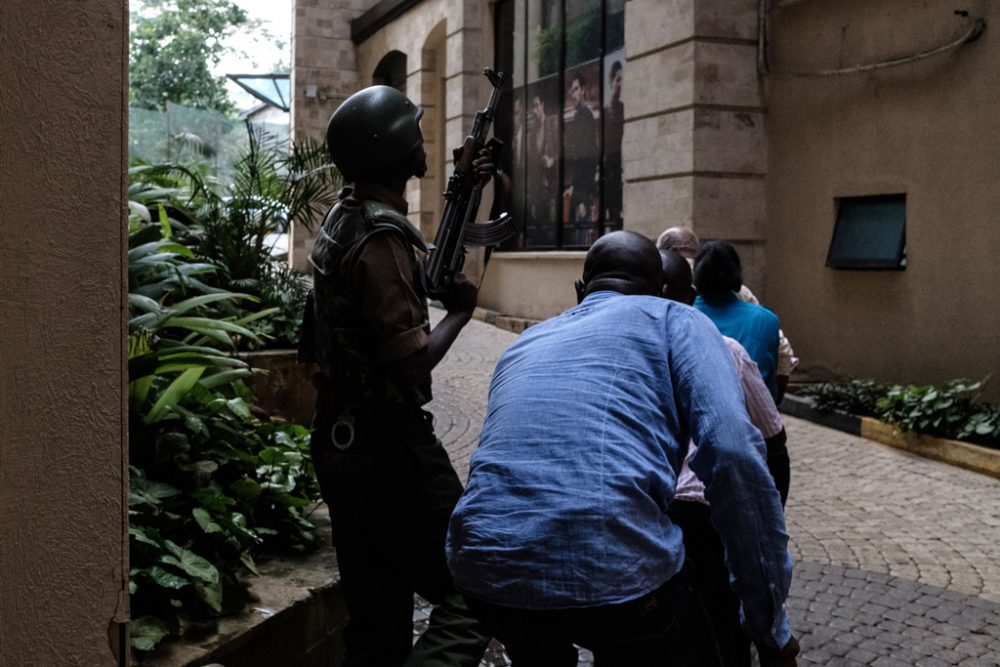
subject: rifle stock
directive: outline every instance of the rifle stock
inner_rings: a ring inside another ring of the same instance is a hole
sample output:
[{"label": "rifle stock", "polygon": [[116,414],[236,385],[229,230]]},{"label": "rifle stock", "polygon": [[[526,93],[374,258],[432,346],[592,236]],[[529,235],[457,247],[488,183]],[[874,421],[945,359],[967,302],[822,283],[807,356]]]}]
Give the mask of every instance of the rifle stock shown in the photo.
[{"label": "rifle stock", "polygon": [[483,183],[480,175],[476,174],[473,161],[484,146],[490,146],[497,161],[502,143],[494,137],[487,143],[486,138],[495,114],[504,83],[502,74],[487,68],[483,71],[494,87],[488,105],[477,113],[472,130],[465,139],[461,149],[456,150],[456,164],[444,194],[446,205],[427,263],[426,273],[428,294],[433,297],[445,294],[465,261],[465,244],[488,246],[497,245],[518,231],[511,217],[505,212],[496,220],[475,224],[482,194]]}]

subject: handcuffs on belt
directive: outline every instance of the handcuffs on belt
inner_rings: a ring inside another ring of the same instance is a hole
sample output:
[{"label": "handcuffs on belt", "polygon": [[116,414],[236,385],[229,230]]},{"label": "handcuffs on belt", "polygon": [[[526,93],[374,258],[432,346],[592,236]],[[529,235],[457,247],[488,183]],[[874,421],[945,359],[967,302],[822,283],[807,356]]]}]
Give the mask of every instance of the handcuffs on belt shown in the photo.
[{"label": "handcuffs on belt", "polygon": [[332,443],[337,449],[342,451],[351,446],[355,439],[356,433],[354,416],[345,410],[331,428],[330,433]]}]

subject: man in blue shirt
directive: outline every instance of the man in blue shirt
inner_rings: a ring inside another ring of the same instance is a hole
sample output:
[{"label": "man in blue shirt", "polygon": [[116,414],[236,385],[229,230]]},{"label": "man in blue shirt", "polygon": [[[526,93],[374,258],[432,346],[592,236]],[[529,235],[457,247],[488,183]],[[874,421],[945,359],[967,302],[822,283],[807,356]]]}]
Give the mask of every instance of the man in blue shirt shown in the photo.
[{"label": "man in blue shirt", "polygon": [[734,586],[742,603],[746,628],[767,665],[794,665],[797,649],[784,608],[792,571],[779,496],[766,467],[763,438],[748,420],[730,353],[712,323],[686,305],[658,298],[662,287],[660,256],[651,241],[634,232],[616,232],[598,239],[586,257],[579,305],[526,331],[500,358],[491,385],[486,418],[465,491],[452,516],[446,548],[454,581],[486,628],[503,642],[515,665],[575,666],[577,644],[592,649],[598,664],[708,667],[718,664],[718,655],[703,608],[685,573],[682,534],[666,515],[690,438],[700,447],[689,465],[705,484],[713,521],[726,546]]},{"label": "man in blue shirt", "polygon": [[716,326],[722,334],[738,341],[757,365],[772,397],[778,402],[780,397],[778,381],[779,319],[774,313],[765,307],[740,300],[737,295],[742,285],[741,263],[735,248],[727,241],[712,241],[703,245],[695,258],[694,273],[694,284],[699,294],[693,306],[706,315]]}]

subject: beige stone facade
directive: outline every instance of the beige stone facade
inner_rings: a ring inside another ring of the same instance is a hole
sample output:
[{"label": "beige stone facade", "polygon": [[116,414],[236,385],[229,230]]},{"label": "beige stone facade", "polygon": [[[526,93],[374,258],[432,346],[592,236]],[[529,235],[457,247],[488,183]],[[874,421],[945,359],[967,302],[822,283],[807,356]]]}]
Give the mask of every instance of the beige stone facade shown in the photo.
[{"label": "beige stone facade", "polygon": [[[955,16],[951,4],[929,1],[888,0],[875,4],[852,0],[839,3],[790,2],[773,13],[767,125],[769,145],[766,232],[767,236],[768,297],[804,360],[804,373],[814,376],[848,376],[924,382],[965,376],[979,378],[992,371],[991,398],[1000,398],[1000,314],[995,288],[1000,281],[1000,230],[996,219],[1000,204],[998,145],[1000,118],[995,94],[1000,76],[1000,5],[985,0],[965,3],[969,17]],[[823,267],[835,219],[837,197],[905,193],[907,265],[904,271],[841,271]],[[986,30],[976,41],[898,66],[841,75],[788,76],[781,73],[849,68],[931,51],[963,37],[977,17],[985,18]]]},{"label": "beige stone facade", "polygon": [[[964,18],[936,0],[826,3],[803,0],[628,0],[625,5],[624,227],[653,237],[670,225],[690,226],[704,239],[724,238],[735,243],[744,262],[744,281],[778,314],[802,361],[800,377],[850,376],[925,381],[1000,371],[1000,309],[986,306],[998,274],[989,252],[1000,246],[1000,234],[989,220],[998,168],[992,149],[998,116],[989,100],[1000,73],[994,40],[989,30],[976,41],[903,66],[818,77],[788,76],[881,61],[931,50],[954,39],[978,15],[991,25],[1000,8],[984,0],[972,1]],[[432,160],[428,178],[410,185],[411,216],[428,236],[435,228],[451,147],[457,146],[487,94],[479,70],[493,58],[493,3],[482,0],[426,0],[394,3],[406,9],[354,45],[338,41],[336,57],[353,61],[356,88],[368,85],[381,58],[394,49],[407,55],[406,94],[428,110],[423,123]],[[841,271],[825,267],[839,197],[906,192],[909,265],[901,272]],[[481,292],[483,307],[522,317],[543,318],[574,303],[572,281],[581,271],[583,251],[494,252]],[[323,43],[302,42],[294,48],[297,72],[332,56]],[[324,0],[296,0],[308,13],[296,12],[296,35],[309,33],[308,12],[339,4]],[[935,262],[942,250],[932,231],[949,230],[945,261]],[[298,132],[320,132],[322,123],[295,125]],[[963,340],[956,342],[955,325],[960,323]],[[331,96],[321,117],[335,107]]]}]

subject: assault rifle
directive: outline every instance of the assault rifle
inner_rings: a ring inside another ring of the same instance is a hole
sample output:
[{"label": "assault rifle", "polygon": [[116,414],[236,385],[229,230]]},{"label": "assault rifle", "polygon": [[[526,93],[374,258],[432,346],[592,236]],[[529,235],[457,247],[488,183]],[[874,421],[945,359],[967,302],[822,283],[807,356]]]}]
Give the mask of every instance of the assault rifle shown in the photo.
[{"label": "assault rifle", "polygon": [[462,148],[456,151],[456,164],[444,194],[446,203],[438,231],[427,262],[426,270],[428,294],[432,297],[444,295],[464,264],[466,244],[482,246],[495,246],[515,234],[517,229],[510,215],[504,212],[496,220],[475,224],[483,187],[481,176],[475,172],[473,161],[485,145],[492,149],[494,164],[498,161],[502,142],[494,137],[486,144],[486,138],[493,120],[503,85],[503,75],[485,67],[484,74],[494,87],[487,106],[477,113],[471,133],[465,138]]}]

